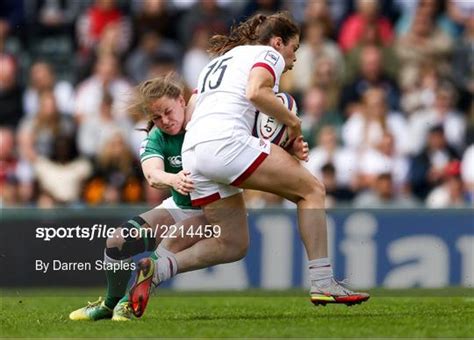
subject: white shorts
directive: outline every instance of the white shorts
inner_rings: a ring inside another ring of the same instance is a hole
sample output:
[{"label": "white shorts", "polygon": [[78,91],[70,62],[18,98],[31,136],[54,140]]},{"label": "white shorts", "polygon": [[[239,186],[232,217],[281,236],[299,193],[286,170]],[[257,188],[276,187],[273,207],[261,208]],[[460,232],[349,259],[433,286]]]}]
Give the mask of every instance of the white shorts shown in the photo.
[{"label": "white shorts", "polygon": [[165,200],[158,206],[153,209],[166,209],[170,214],[174,220],[174,224],[179,222],[195,216],[203,214],[202,210],[200,209],[183,209],[177,206],[172,197],[170,197]]},{"label": "white shorts", "polygon": [[234,195],[243,191],[238,186],[250,176],[264,160],[270,152],[271,147],[270,142],[248,135],[240,134],[230,138],[203,142],[198,144],[193,147],[182,152],[183,169],[190,171],[191,175],[191,179],[194,183],[195,189],[191,194],[192,206],[200,206],[208,204],[220,199]]}]

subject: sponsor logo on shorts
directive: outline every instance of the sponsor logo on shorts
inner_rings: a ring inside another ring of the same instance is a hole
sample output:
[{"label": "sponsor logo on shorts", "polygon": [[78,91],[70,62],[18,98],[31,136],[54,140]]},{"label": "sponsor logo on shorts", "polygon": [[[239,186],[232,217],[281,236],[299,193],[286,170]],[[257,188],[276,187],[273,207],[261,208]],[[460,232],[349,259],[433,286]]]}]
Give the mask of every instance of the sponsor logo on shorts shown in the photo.
[{"label": "sponsor logo on shorts", "polygon": [[180,154],[179,156],[172,156],[168,157],[168,161],[172,167],[182,167],[182,162]]},{"label": "sponsor logo on shorts", "polygon": [[279,56],[274,53],[275,52],[268,51],[264,58],[264,60],[268,61],[269,62],[273,65],[276,65],[278,61],[279,57]]}]

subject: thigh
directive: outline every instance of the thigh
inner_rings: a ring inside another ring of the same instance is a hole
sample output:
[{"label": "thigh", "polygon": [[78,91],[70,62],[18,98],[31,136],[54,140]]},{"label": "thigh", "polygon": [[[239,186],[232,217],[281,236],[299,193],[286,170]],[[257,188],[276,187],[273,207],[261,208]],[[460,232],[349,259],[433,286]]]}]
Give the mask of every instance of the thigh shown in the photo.
[{"label": "thigh", "polygon": [[319,181],[293,157],[287,152],[280,147],[272,144],[270,153],[256,169],[251,174],[248,178],[239,185],[240,188],[258,190],[273,193],[286,198],[294,202],[296,202],[314,189],[313,183]]},{"label": "thigh", "polygon": [[209,204],[203,208],[208,224],[220,226],[221,233],[219,237],[225,240],[230,240],[238,238],[248,241],[249,237],[247,218],[247,212],[242,193],[241,193],[225,198],[224,198]]}]

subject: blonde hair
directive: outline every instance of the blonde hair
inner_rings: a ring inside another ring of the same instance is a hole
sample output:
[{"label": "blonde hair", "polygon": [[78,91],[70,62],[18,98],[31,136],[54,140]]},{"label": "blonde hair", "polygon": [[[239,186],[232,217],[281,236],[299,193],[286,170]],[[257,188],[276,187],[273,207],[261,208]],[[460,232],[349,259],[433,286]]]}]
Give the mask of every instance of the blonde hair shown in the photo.
[{"label": "blonde hair", "polygon": [[[165,76],[157,77],[140,83],[134,90],[132,95],[129,100],[128,109],[129,114],[133,116],[142,116],[144,115],[150,119],[149,107],[152,102],[165,96],[173,99],[177,99],[184,94],[184,88],[181,82],[179,81],[174,73],[170,73]],[[148,132],[153,128],[154,124],[152,120],[149,120],[145,129],[139,129]]]}]

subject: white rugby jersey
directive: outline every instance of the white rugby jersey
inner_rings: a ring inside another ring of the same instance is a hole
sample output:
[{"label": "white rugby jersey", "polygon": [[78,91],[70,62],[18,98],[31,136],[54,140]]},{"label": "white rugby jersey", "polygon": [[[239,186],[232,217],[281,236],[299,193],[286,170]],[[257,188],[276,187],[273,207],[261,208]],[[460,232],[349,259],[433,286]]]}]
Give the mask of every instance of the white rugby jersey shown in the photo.
[{"label": "white rugby jersey", "polygon": [[262,45],[246,45],[236,47],[219,57],[212,60],[201,72],[198,81],[196,106],[191,119],[187,126],[187,131],[183,146],[183,151],[199,143],[206,141],[232,137],[236,133],[243,133],[251,135],[255,119],[256,108],[246,97],[246,89],[250,72],[255,67],[262,67],[267,69],[272,75],[275,81],[274,92],[278,92],[280,78],[285,66],[284,60],[281,54],[271,47]]}]

